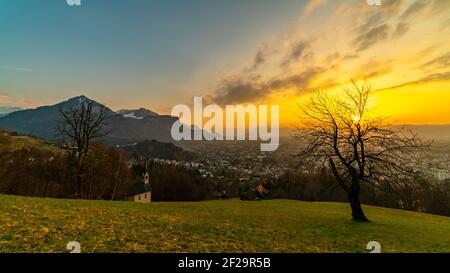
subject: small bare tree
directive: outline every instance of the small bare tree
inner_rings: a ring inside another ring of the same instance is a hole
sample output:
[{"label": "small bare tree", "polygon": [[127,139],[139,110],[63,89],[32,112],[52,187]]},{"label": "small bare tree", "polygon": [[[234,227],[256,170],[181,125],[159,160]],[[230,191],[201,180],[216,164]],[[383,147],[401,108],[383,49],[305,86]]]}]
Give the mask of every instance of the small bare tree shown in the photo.
[{"label": "small bare tree", "polygon": [[57,123],[56,132],[69,147],[75,151],[77,190],[77,196],[81,197],[83,193],[83,177],[87,156],[92,142],[96,139],[106,136],[109,132],[105,130],[105,123],[109,116],[109,109],[88,99],[80,100],[80,103],[72,107],[60,107],[59,112],[62,119]]},{"label": "small bare tree", "polygon": [[401,127],[388,126],[383,118],[373,116],[369,109],[369,104],[371,87],[367,82],[359,83],[352,81],[352,85],[341,92],[333,95],[325,91],[317,91],[313,94],[309,103],[301,108],[300,121],[295,137],[306,144],[300,155],[301,163],[319,167],[319,165],[327,167],[332,173],[336,181],[346,193],[352,210],[352,216],[355,221],[369,221],[366,217],[361,206],[360,197],[361,183],[367,183],[382,190],[384,183],[400,186],[401,181],[412,174],[413,168],[407,164],[409,158],[416,149],[429,145],[412,132],[405,132]]}]

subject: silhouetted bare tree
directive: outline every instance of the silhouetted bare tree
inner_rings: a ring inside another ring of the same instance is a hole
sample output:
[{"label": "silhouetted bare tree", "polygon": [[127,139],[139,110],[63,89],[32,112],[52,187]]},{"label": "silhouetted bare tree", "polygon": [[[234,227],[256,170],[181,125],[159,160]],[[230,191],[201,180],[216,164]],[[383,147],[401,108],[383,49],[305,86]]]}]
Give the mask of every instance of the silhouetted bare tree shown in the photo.
[{"label": "silhouetted bare tree", "polygon": [[77,186],[77,194],[80,198],[83,194],[83,188],[82,190],[84,169],[86,164],[86,160],[92,141],[107,135],[109,133],[105,129],[105,123],[109,116],[109,109],[88,99],[80,100],[80,103],[71,107],[60,107],[59,112],[62,119],[57,123],[56,132],[68,146],[75,151]]},{"label": "silhouetted bare tree", "polygon": [[428,145],[414,133],[404,131],[402,127],[388,126],[383,118],[375,117],[369,110],[369,105],[371,86],[366,83],[357,83],[352,80],[352,85],[338,93],[332,93],[324,91],[317,91],[313,94],[309,103],[302,107],[302,111],[300,115],[301,120],[295,137],[307,144],[300,156],[303,164],[324,165],[332,172],[336,181],[346,193],[352,210],[352,216],[355,221],[368,221],[361,206],[360,197],[361,183],[368,183],[377,188],[383,188],[383,184],[388,183],[394,187],[406,179],[400,179],[409,176],[413,173],[413,169],[406,163],[411,155],[415,150]]}]

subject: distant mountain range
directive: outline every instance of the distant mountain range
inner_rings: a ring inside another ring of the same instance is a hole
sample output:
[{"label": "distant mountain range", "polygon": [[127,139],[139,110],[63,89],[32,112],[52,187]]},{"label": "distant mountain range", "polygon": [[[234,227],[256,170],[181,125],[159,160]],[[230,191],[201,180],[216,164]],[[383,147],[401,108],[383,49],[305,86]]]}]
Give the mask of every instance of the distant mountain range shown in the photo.
[{"label": "distant mountain range", "polygon": [[[450,124],[445,125],[395,125],[395,127],[402,128],[406,130],[411,130],[416,133],[421,137],[427,140],[433,140],[439,142],[443,142],[450,143]],[[289,139],[295,134],[296,130],[291,128],[280,128],[280,137],[285,139]]]},{"label": "distant mountain range", "polygon": [[117,113],[127,118],[129,118],[140,119],[151,118],[159,116],[157,113],[151,111],[144,108],[139,108],[141,109],[133,110],[121,110],[117,111]]},{"label": "distant mountain range", "polygon": [[[152,111],[142,108],[134,110],[120,110],[115,112],[108,108],[110,118],[108,119],[106,129],[111,133],[103,139],[107,143],[114,145],[125,145],[132,144],[147,140],[156,140],[162,142],[173,142],[170,133],[172,125],[179,118],[166,115],[160,115]],[[79,96],[57,104],[49,106],[44,106],[33,109],[24,110],[17,107],[0,107],[0,130],[14,131],[20,134],[25,134],[32,135],[49,140],[56,140],[55,128],[58,120],[60,119],[59,108],[70,108],[78,105],[85,100],[89,100],[99,107],[106,107],[101,104],[90,99],[84,96]],[[411,129],[423,137],[429,139],[445,142],[450,142],[450,125],[405,125],[406,129]],[[280,128],[280,137],[289,137],[294,131],[288,128]],[[200,130],[195,127],[191,127],[193,131]]]},{"label": "distant mountain range", "polygon": [[404,125],[404,129],[411,130],[416,133],[420,136],[426,139],[433,140],[441,142],[450,142],[450,125]]},{"label": "distant mountain range", "polygon": [[[165,115],[159,115],[149,110],[143,108],[135,110],[122,110],[115,112],[108,108],[110,118],[106,122],[106,130],[110,131],[109,135],[104,138],[105,142],[115,145],[124,145],[138,142],[146,140],[155,140],[165,142],[171,142],[172,140],[170,132],[172,124],[179,118]],[[84,96],[79,96],[57,104],[49,106],[44,106],[33,109],[24,110],[18,109],[18,110],[0,118],[0,129],[17,132],[21,134],[27,134],[32,135],[49,140],[56,140],[55,128],[58,121],[60,119],[59,108],[71,108],[81,103],[86,100],[91,100]],[[93,101],[95,105],[105,107],[100,103]]]},{"label": "distant mountain range", "polygon": [[0,106],[0,118],[4,117],[10,114],[11,113],[16,112],[24,109],[18,107]]}]

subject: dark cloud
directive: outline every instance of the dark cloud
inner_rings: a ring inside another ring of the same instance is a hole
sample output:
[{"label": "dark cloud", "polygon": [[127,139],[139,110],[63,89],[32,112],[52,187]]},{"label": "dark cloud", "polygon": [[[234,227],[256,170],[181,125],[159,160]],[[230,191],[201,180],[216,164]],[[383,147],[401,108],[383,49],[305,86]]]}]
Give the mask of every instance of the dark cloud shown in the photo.
[{"label": "dark cloud", "polygon": [[375,27],[386,21],[399,15],[402,9],[403,0],[382,0],[382,7],[369,8],[369,13],[365,22],[356,29],[361,33],[367,29]]},{"label": "dark cloud", "polygon": [[379,25],[385,21],[385,15],[382,15],[384,14],[380,12],[376,12],[368,17],[366,21],[357,28],[357,32],[360,34],[364,34],[369,29],[371,29]]},{"label": "dark cloud", "polygon": [[[400,17],[401,20],[407,20],[421,12],[429,3],[429,2],[421,0],[418,0],[409,6],[403,13]],[[449,0],[444,0],[447,1]]]},{"label": "dark cloud", "polygon": [[[267,77],[264,79],[255,71],[260,65],[264,64],[272,53],[267,45],[263,45],[256,54],[254,58],[253,65],[249,68],[245,69],[235,76],[224,79],[212,99],[220,105],[253,102],[261,101],[265,99],[269,96],[277,92],[285,90],[288,88],[294,88],[297,90],[306,91],[310,90],[309,86],[313,78],[326,70],[319,68],[310,68],[301,73],[287,76],[281,75],[282,76]],[[292,63],[302,60],[307,60],[311,61],[314,57],[314,52],[308,51],[311,41],[302,40],[294,44],[286,54],[282,66],[288,66]],[[332,57],[338,57],[336,52]]]},{"label": "dark cloud", "polygon": [[368,31],[359,35],[354,41],[356,45],[357,49],[357,51],[362,51],[367,49],[371,47],[377,43],[384,40],[388,37],[389,27],[386,23],[382,25],[378,26],[368,30]]},{"label": "dark cloud", "polygon": [[450,80],[450,71],[442,73],[434,73],[426,76],[418,80],[416,83],[425,83],[439,81],[443,81]]},{"label": "dark cloud", "polygon": [[433,14],[437,14],[442,12],[446,12],[449,8],[450,10],[450,1],[446,0],[434,0],[432,4],[431,5],[431,10]]},{"label": "dark cloud", "polygon": [[254,58],[254,60],[253,65],[251,69],[253,70],[257,69],[257,68],[268,60],[268,56],[270,55],[269,49],[267,45],[263,45],[258,51]]},{"label": "dark cloud", "polygon": [[382,0],[382,7],[381,9],[377,9],[379,10],[388,16],[394,16],[398,14],[401,11],[404,0]]},{"label": "dark cloud", "polygon": [[359,77],[370,79],[371,78],[380,77],[388,74],[392,71],[392,67],[388,66],[386,67],[381,67],[377,69],[371,68],[373,69],[368,70],[364,73],[362,73]]},{"label": "dark cloud", "polygon": [[265,62],[266,62],[266,56],[263,51],[260,50],[255,57],[254,62],[253,68],[255,68],[255,69],[261,64]]},{"label": "dark cloud", "polygon": [[[369,48],[375,44],[386,39],[389,36],[388,33],[391,27],[388,22],[392,21],[392,19],[396,17],[401,13],[403,2],[402,0],[382,0],[382,6],[380,7],[368,9],[368,12],[363,14],[365,20],[359,25],[355,27],[355,31],[356,37],[352,42],[356,47],[357,51],[362,51]],[[405,29],[399,29],[400,31]]]},{"label": "dark cloud", "polygon": [[292,87],[296,87],[298,91],[309,91],[311,90],[310,86],[311,82],[316,76],[325,71],[323,68],[310,68],[304,72],[299,74],[292,75],[285,78],[278,79],[274,79],[268,82],[267,87],[268,90],[277,90]]},{"label": "dark cloud", "polygon": [[343,60],[350,60],[354,59],[359,58],[359,55],[357,54],[346,54],[343,58]]},{"label": "dark cloud", "polygon": [[310,48],[310,46],[311,42],[309,41],[304,40],[296,43],[292,46],[289,52],[285,57],[282,63],[281,64],[282,67],[287,67],[292,63],[298,62],[302,57],[307,56],[311,56],[310,54],[305,52]]},{"label": "dark cloud", "polygon": [[409,24],[405,22],[401,22],[399,23],[398,23],[394,32],[392,35],[393,40],[394,39],[399,38],[406,34],[409,30]]},{"label": "dark cloud", "polygon": [[425,69],[430,68],[434,69],[441,68],[445,68],[450,66],[450,53],[446,53],[448,54],[443,55],[432,60],[421,65],[420,68]]},{"label": "dark cloud", "polygon": [[341,54],[338,52],[333,52],[335,53],[328,54],[326,58],[325,57],[325,62],[327,63],[331,63],[341,60]]},{"label": "dark cloud", "polygon": [[213,100],[220,105],[244,103],[261,101],[265,99],[269,96],[279,91],[289,88],[295,88],[297,92],[308,92],[312,90],[312,80],[325,71],[325,69],[319,68],[311,68],[301,73],[285,77],[277,77],[266,81],[249,79],[244,77],[240,78],[238,77],[224,81],[214,97]]},{"label": "dark cloud", "polygon": [[416,16],[427,7],[428,3],[427,2],[422,0],[418,0],[410,5],[408,7],[401,15],[398,20],[397,26],[396,27],[392,35],[393,40],[394,39],[399,38],[406,34],[410,29],[411,22],[414,17]]},{"label": "dark cloud", "polygon": [[234,79],[230,80],[227,80],[223,82],[216,95],[213,99],[216,102],[220,105],[233,104],[245,102],[254,101],[264,98],[268,95],[263,85],[258,82],[250,81],[243,79]]},{"label": "dark cloud", "polygon": [[401,84],[377,90],[378,91],[382,91],[394,89],[404,87],[411,86],[419,84],[424,84],[441,81],[446,81],[450,80],[450,71],[442,73],[436,73],[430,74],[419,79],[414,81],[406,82],[405,82]]},{"label": "dark cloud", "polygon": [[373,60],[365,62],[358,67],[354,72],[353,78],[362,79],[369,79],[377,77],[380,77],[390,73],[393,69],[393,64],[394,66],[395,62],[393,59],[389,59],[385,60]]},{"label": "dark cloud", "polygon": [[301,57],[302,57],[304,52],[309,46],[309,42],[305,41],[300,41],[302,42],[299,42],[295,45],[292,48],[290,56],[292,60],[297,60]]}]

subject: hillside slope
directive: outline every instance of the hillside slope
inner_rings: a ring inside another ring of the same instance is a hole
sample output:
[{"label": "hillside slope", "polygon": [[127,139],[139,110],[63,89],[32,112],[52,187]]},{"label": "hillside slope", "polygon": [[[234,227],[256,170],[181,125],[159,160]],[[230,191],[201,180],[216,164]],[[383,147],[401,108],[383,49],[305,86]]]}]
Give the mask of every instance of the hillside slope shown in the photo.
[{"label": "hillside slope", "polygon": [[450,252],[450,218],[397,210],[373,207],[365,207],[368,215],[374,223],[355,223],[350,220],[348,204],[334,203],[314,203],[280,200],[256,202],[245,202],[236,200],[189,203],[153,203],[149,205],[125,202],[64,200],[29,198],[0,195],[0,252],[64,252],[69,241],[80,241],[83,252],[368,252],[365,248],[368,242],[374,240],[381,243],[383,252]]},{"label": "hillside slope", "polygon": [[123,149],[135,158],[154,158],[170,160],[180,160],[178,161],[187,160],[192,160],[196,155],[195,153],[187,151],[180,147],[179,147],[172,143],[168,143],[160,142],[153,140],[151,141],[147,140],[130,145],[122,146]]},{"label": "hillside slope", "polygon": [[4,131],[0,131],[0,152],[11,152],[16,150],[25,149],[32,149],[52,151],[56,152],[57,151],[62,152],[55,143],[45,141],[41,139],[35,137],[29,136],[16,135],[9,132]]}]

